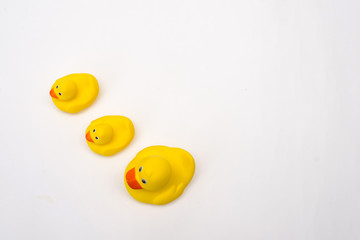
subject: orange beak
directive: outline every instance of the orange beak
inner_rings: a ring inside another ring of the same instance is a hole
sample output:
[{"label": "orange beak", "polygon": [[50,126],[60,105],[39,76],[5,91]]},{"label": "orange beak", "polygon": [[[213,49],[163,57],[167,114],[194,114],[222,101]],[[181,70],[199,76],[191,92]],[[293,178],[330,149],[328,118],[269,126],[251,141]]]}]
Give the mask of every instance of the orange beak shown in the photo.
[{"label": "orange beak", "polygon": [[90,134],[90,132],[87,132],[85,138],[86,136],[86,140],[90,142],[94,142],[91,137]]},{"label": "orange beak", "polygon": [[53,87],[50,91],[50,96],[54,98],[58,99],[58,97],[55,93],[53,89]]},{"label": "orange beak", "polygon": [[126,173],[126,178],[127,184],[128,184],[130,188],[135,189],[142,189],[141,185],[138,183],[135,177],[135,168],[133,168]]}]

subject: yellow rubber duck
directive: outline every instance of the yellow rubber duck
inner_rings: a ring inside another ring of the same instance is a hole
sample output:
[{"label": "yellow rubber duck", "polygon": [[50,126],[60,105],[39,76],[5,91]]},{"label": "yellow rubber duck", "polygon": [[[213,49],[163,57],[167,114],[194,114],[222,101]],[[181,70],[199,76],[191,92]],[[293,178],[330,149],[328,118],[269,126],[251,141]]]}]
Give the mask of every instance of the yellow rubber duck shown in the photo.
[{"label": "yellow rubber duck", "polygon": [[85,73],[81,73],[77,74],[71,74],[56,80],[51,88],[50,93],[52,100],[56,107],[63,111],[71,113],[77,113],[91,105],[94,102],[98,95],[99,90],[99,86],[97,80],[93,75]]},{"label": "yellow rubber duck", "polygon": [[194,175],[195,167],[195,163],[193,157],[186,151],[182,149],[163,146],[151,146],[140,151],[132,161],[128,165],[125,171],[124,181],[127,190],[132,197],[141,202],[159,205],[167,204],[180,196]]},{"label": "yellow rubber duck", "polygon": [[93,152],[106,156],[110,156],[120,151],[130,144],[134,136],[135,132],[134,126],[131,120],[126,117],[122,116],[105,116],[92,121],[91,123],[87,128],[85,133],[85,137],[88,145]]}]

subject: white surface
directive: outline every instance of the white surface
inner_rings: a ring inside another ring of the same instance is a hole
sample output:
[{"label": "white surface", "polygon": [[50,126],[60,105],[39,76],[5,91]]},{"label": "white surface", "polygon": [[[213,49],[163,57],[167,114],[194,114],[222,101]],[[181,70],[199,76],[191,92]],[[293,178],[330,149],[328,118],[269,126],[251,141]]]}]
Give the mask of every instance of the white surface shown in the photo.
[{"label": "white surface", "polygon": [[[360,1],[348,1],[259,1],[73,1],[21,1],[5,0],[0,5],[0,82],[1,133],[0,152],[0,239],[68,240],[129,239],[262,239],[270,240],[359,239],[360,203],[359,187],[360,133],[360,47]],[[171,204],[160,207],[142,204],[130,198],[123,184],[123,172],[128,163],[142,148],[156,144],[182,147],[194,155],[197,167],[194,179],[181,197]],[[105,158],[90,152],[84,139],[84,130],[92,119],[108,114],[118,114],[130,117],[136,128],[136,137],[128,148],[113,157]],[[48,93],[56,78],[75,72],[90,72],[98,78],[101,90],[98,100],[89,108],[77,115],[65,114],[54,107]]]}]

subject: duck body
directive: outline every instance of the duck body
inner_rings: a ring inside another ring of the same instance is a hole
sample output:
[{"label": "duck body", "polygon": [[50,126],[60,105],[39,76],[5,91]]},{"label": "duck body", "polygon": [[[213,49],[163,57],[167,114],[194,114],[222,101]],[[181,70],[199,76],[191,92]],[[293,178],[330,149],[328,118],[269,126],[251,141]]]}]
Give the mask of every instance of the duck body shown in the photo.
[{"label": "duck body", "polygon": [[125,171],[124,181],[127,190],[132,197],[141,202],[158,205],[166,204],[178,198],[182,193],[193,177],[195,169],[195,163],[193,158],[188,152],[183,149],[163,146],[151,146],[140,151],[132,161],[128,165]]},{"label": "duck body", "polygon": [[85,73],[78,73],[65,76],[55,81],[55,82],[51,88],[50,93],[52,100],[56,107],[63,111],[70,113],[77,113],[91,105],[94,102],[98,95],[99,90],[99,86],[97,80],[93,75]]},{"label": "duck body", "polygon": [[134,136],[135,132],[134,126],[132,122],[129,118],[122,116],[117,116],[113,115],[111,116],[105,116],[92,121],[90,125],[86,128],[85,136],[87,143],[91,150],[98,154],[106,156],[110,156],[115,154],[123,149],[130,144]]}]

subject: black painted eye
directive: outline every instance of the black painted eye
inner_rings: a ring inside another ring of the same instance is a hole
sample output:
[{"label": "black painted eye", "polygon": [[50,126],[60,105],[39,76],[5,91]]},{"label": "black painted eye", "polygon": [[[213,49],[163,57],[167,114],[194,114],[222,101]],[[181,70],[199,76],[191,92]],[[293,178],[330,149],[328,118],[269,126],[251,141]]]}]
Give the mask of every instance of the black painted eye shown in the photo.
[{"label": "black painted eye", "polygon": [[58,85],[55,87],[58,88]]},{"label": "black painted eye", "polygon": [[139,172],[141,172],[143,167],[142,166],[139,168]]},{"label": "black painted eye", "polygon": [[95,138],[96,139],[98,139],[97,135]]},{"label": "black painted eye", "polygon": [[148,182],[144,179],[142,179],[142,183],[146,184]]},{"label": "black painted eye", "polygon": [[95,129],[93,129],[93,132],[95,132]]},{"label": "black painted eye", "polygon": [[61,96],[62,95],[59,91],[59,95]]}]

